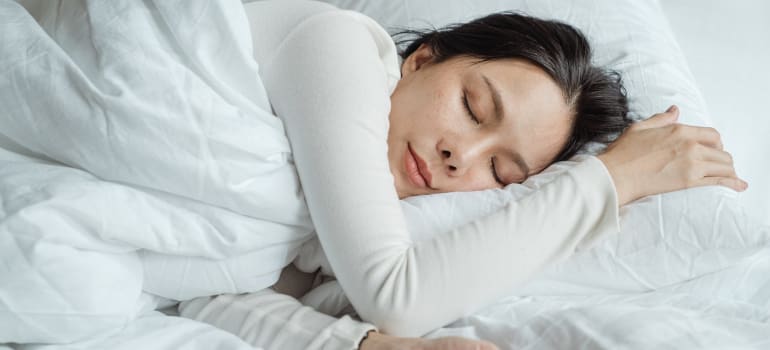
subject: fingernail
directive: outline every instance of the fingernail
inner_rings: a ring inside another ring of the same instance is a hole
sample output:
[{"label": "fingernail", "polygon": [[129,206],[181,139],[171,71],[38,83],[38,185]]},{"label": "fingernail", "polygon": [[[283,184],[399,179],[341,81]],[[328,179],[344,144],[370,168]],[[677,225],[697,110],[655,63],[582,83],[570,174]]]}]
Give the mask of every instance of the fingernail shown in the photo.
[{"label": "fingernail", "polygon": [[676,105],[672,105],[665,111],[668,113],[675,111],[678,107]]}]

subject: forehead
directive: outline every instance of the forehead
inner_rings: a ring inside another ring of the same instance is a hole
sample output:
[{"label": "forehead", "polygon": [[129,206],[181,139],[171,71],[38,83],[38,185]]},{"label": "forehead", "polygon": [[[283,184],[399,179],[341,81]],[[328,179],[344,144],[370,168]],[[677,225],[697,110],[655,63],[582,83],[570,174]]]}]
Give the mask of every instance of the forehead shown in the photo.
[{"label": "forehead", "polygon": [[470,77],[477,75],[482,75],[492,79],[499,83],[500,87],[514,93],[524,95],[543,95],[547,98],[562,97],[561,101],[563,105],[567,103],[563,100],[563,92],[556,82],[541,68],[530,62],[522,59],[499,59],[484,61],[475,60],[468,58],[464,75]]}]

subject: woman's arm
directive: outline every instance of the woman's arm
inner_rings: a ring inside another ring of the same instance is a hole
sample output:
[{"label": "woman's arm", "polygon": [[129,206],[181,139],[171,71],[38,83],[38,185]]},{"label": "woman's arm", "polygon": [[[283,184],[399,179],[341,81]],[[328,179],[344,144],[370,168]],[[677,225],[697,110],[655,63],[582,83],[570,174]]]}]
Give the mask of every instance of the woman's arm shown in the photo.
[{"label": "woman's arm", "polygon": [[256,292],[236,295],[226,294],[209,297],[201,297],[182,302],[179,306],[180,316],[207,323],[236,335],[256,348],[263,349],[358,349],[361,341],[368,333],[375,330],[371,325],[355,321],[348,316],[337,318],[324,314],[301,304],[296,298],[268,289]]},{"label": "woman's arm", "polygon": [[[276,112],[284,119],[308,205],[322,245],[341,284],[361,316],[387,333],[405,336],[419,335],[457,319],[507,294],[547,264],[569,255],[586,236],[616,231],[618,202],[610,176],[600,161],[594,158],[577,166],[529,197],[510,204],[501,211],[449,233],[424,242],[414,243],[410,240],[388,165],[386,140],[388,127],[389,95],[387,76],[379,55],[392,48],[392,42],[369,18],[349,12],[333,11],[310,17],[295,28],[282,43],[263,76]],[[390,46],[383,43],[383,37],[387,38]]]}]

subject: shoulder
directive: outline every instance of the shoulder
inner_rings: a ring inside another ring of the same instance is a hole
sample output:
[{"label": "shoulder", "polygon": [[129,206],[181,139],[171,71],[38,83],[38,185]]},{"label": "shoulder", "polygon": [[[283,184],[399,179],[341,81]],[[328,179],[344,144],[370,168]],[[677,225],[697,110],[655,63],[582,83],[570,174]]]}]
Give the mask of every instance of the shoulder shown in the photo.
[{"label": "shoulder", "polygon": [[252,28],[252,35],[257,36],[270,36],[283,38],[291,33],[300,32],[307,27],[313,27],[316,34],[332,31],[338,27],[346,27],[351,23],[361,24],[361,30],[368,30],[377,36],[388,35],[373,19],[354,11],[340,9],[332,5],[316,1],[257,1],[244,4],[244,9]]},{"label": "shoulder", "polygon": [[[374,58],[380,61],[387,79],[387,83],[391,92],[400,77],[400,65],[396,46],[392,38],[382,26],[370,17],[355,11],[333,8],[305,17],[294,29],[291,35],[309,36],[321,41],[325,44],[327,49],[340,50],[354,57],[361,57]],[[372,45],[360,45],[362,37]],[[373,51],[377,56],[372,56]]]},{"label": "shoulder", "polygon": [[[243,5],[251,27],[255,58],[259,63],[268,65],[272,57],[286,39],[292,36],[319,43],[326,50],[341,50],[353,56],[371,57],[373,47],[386,72],[389,87],[393,88],[400,77],[399,61],[395,44],[385,29],[370,17],[354,11],[340,9],[331,5],[316,1],[256,1]],[[360,45],[362,37],[372,45]]]}]

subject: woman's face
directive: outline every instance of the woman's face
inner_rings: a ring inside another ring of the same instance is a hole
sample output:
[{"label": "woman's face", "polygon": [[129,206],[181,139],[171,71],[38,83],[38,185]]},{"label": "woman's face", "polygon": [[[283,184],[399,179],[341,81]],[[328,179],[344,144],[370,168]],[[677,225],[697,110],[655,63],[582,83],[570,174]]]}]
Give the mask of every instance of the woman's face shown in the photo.
[{"label": "woman's face", "polygon": [[571,127],[571,114],[560,89],[543,70],[524,60],[510,59],[481,62],[469,57],[455,57],[439,63],[433,63],[431,50],[424,45],[405,60],[402,66],[402,78],[391,96],[390,128],[388,138],[388,158],[399,198],[434,193],[489,189],[523,181],[529,176],[539,172],[551,163],[567,140]]}]

